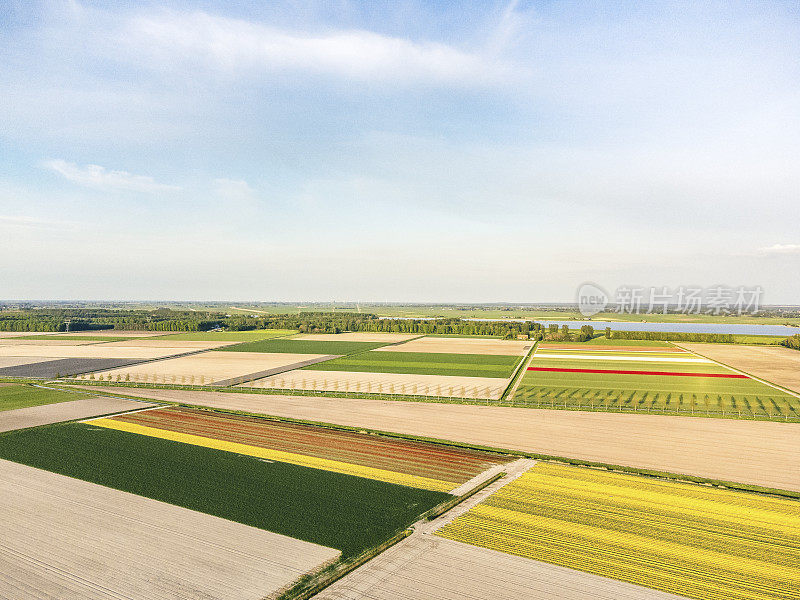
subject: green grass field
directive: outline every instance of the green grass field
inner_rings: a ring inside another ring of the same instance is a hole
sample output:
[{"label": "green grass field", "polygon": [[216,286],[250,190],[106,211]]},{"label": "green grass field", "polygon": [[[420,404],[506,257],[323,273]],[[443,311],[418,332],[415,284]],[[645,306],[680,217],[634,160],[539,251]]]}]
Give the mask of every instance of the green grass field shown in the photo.
[{"label": "green grass field", "polygon": [[0,411],[12,410],[16,409],[49,404],[86,398],[86,395],[76,392],[64,391],[38,388],[22,384],[14,384],[10,385],[0,385]]},{"label": "green grass field", "polygon": [[263,461],[253,457],[78,423],[73,423],[0,434],[0,457],[17,462],[151,498],[322,545],[342,550],[344,556],[351,556],[386,540],[415,521],[420,514],[452,496],[448,494],[401,486],[363,478],[276,462]]},{"label": "green grass field", "polygon": [[43,334],[45,335],[18,336],[20,337],[10,338],[16,340],[76,340],[90,342],[110,342],[131,340],[136,338],[122,336],[109,336],[75,335]]},{"label": "green grass field", "polygon": [[277,329],[273,330],[266,329],[265,330],[231,331],[188,332],[172,334],[161,336],[157,338],[169,341],[226,341],[249,342],[284,336],[296,333],[294,330],[281,330]]},{"label": "green grass field", "polygon": [[277,353],[320,354],[343,355],[365,352],[388,344],[381,342],[328,341],[319,341],[284,338],[280,339],[257,341],[221,348],[219,350],[231,351]]},{"label": "green grass field", "polygon": [[518,356],[509,356],[465,354],[399,352],[382,351],[362,353],[316,364],[303,368],[310,370],[327,370],[388,373],[506,378],[511,376],[514,368],[522,358]]}]

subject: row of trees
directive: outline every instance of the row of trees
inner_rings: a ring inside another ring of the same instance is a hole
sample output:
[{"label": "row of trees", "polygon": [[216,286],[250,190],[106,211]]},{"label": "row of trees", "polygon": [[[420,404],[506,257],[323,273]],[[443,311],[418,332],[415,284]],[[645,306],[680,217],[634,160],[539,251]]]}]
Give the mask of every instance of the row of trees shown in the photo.
[{"label": "row of trees", "polygon": [[735,336],[731,334],[688,333],[668,332],[623,331],[613,331],[607,327],[605,331],[605,337],[610,339],[631,340],[679,341],[689,342],[730,343],[735,343]]},{"label": "row of trees", "polygon": [[784,346],[796,350],[800,350],[800,333],[795,335],[791,336],[780,343]]}]

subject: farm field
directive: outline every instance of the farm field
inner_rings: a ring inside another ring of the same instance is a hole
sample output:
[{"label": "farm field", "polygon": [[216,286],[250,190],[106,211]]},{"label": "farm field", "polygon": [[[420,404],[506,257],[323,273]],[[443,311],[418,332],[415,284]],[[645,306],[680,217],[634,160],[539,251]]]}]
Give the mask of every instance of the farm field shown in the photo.
[{"label": "farm field", "polygon": [[[0,340],[0,346],[50,346],[54,347],[63,346],[79,346],[99,343],[105,341],[101,338],[87,339],[82,337],[66,338],[56,339],[56,335],[51,338],[32,338],[26,337],[6,338]],[[106,338],[112,340],[117,338]]]},{"label": "farm field", "polygon": [[[679,416],[554,410],[417,402],[294,396],[140,388],[129,390],[131,394],[156,400],[176,402],[351,426],[583,460],[684,474],[800,492],[800,472],[796,467],[798,443],[795,424],[764,421],[688,418]],[[89,390],[99,394],[107,389],[90,385]],[[112,387],[106,390],[115,393],[128,391]]]},{"label": "farm field", "polygon": [[73,400],[86,397],[85,393],[39,388],[22,384],[0,384],[0,411],[12,410]]},{"label": "farm field", "polygon": [[320,364],[304,367],[305,370],[315,370],[384,373],[396,373],[430,375],[440,375],[454,377],[474,377],[509,378],[520,359],[519,356],[468,354],[394,352],[386,351],[372,351],[339,358]]},{"label": "farm field", "polygon": [[[179,333],[169,332],[163,332],[164,340],[175,341],[238,342],[246,342],[285,336],[297,333],[293,330],[268,329],[264,330],[226,331],[190,332]],[[150,333],[155,335],[155,331]]]},{"label": "farm field", "polygon": [[534,342],[526,341],[512,341],[482,338],[458,338],[433,336],[435,337],[424,337],[383,349],[392,352],[428,353],[453,354],[472,354],[518,356],[524,355]]},{"label": "farm field", "polygon": [[415,521],[418,515],[451,497],[448,493],[416,488],[215,449],[81,423],[69,423],[0,434],[0,458],[87,481],[342,551],[344,556],[350,556],[382,542]]},{"label": "farm field", "polygon": [[[28,335],[12,338],[17,342],[21,340],[46,341],[54,341],[70,343],[93,342],[102,342],[123,341],[138,338],[131,336],[120,336],[98,335],[93,335],[90,333],[85,335],[49,334]],[[2,343],[9,343],[5,339]]]},{"label": "farm field", "polygon": [[330,357],[325,355],[246,352],[231,353],[213,350],[180,357],[138,364],[89,375],[81,375],[78,379],[88,379],[92,378],[147,383],[162,383],[192,385],[228,385],[241,382],[251,378],[264,377],[274,371],[288,370],[306,364],[310,361],[325,360]]},{"label": "farm field", "polygon": [[126,411],[143,409],[155,405],[150,403],[111,397],[92,397],[85,394],[76,394],[74,399],[67,398],[48,404],[36,405],[10,410],[0,411],[0,432],[10,431],[93,417]]},{"label": "farm field", "polygon": [[678,596],[603,577],[439,537],[429,536],[411,536],[324,590],[315,599],[322,600],[394,600],[400,598],[412,598],[416,600],[552,600],[587,600],[681,600]]},{"label": "farm field", "polygon": [[316,341],[333,341],[374,342],[390,344],[401,342],[412,339],[419,336],[419,334],[405,334],[391,333],[369,332],[346,332],[337,334],[300,334],[291,338],[295,340]]},{"label": "farm field", "polygon": [[169,347],[154,347],[134,345],[126,345],[122,346],[100,343],[72,345],[56,345],[52,344],[40,345],[24,345],[10,346],[0,345],[0,357],[33,357],[56,358],[107,359],[129,359],[150,360],[195,351],[196,349],[188,348],[177,345]]},{"label": "farm field", "polygon": [[497,455],[464,449],[450,448],[419,442],[376,437],[351,432],[269,420],[262,418],[218,413],[187,408],[163,408],[90,421],[92,425],[230,451],[252,456],[430,490],[449,492],[487,470],[505,461]]},{"label": "farm field", "polygon": [[33,378],[39,378],[50,379],[58,377],[70,376],[91,371],[114,368],[141,362],[139,358],[112,358],[108,359],[98,358],[65,358],[27,357],[32,360],[18,361],[16,365],[0,368],[0,377]]},{"label": "farm field", "polygon": [[761,347],[715,344],[681,343],[680,346],[698,354],[702,355],[763,379],[800,393],[800,352],[784,347]]},{"label": "farm field", "polygon": [[239,598],[243,600],[259,600],[340,555],[335,550],[95,484],[0,459],[0,526],[3,532],[3,549],[0,553],[0,597],[21,600],[61,599],[106,600],[125,598]]},{"label": "farm field", "polygon": [[292,337],[244,343],[226,348],[227,351],[240,352],[293,353],[339,355],[344,355],[372,350],[388,343],[386,342],[344,341],[306,340]]},{"label": "farm field", "polygon": [[508,383],[508,379],[481,377],[463,377],[436,375],[404,374],[313,370],[299,369],[240,384],[238,387],[261,389],[276,389],[381,394],[397,394],[411,396],[457,397],[476,400],[481,399],[498,400]]},{"label": "farm field", "polygon": [[800,549],[800,507],[794,501],[673,482],[566,466],[541,463],[438,531],[439,536],[702,600],[758,600],[790,598],[796,594],[800,571],[797,560]]},{"label": "farm field", "polygon": [[131,347],[146,348],[179,348],[185,352],[197,350],[202,350],[215,349],[232,345],[238,343],[234,341],[218,340],[213,341],[193,340],[176,341],[165,338],[158,338],[148,339],[134,338],[132,339],[117,341],[110,341],[101,345],[103,349],[127,348]]},{"label": "farm field", "polygon": [[512,400],[514,404],[540,408],[654,412],[736,418],[767,418],[786,420],[800,418],[800,399],[785,393],[695,354],[675,348],[665,352],[651,346],[578,350],[573,346],[540,344]]}]

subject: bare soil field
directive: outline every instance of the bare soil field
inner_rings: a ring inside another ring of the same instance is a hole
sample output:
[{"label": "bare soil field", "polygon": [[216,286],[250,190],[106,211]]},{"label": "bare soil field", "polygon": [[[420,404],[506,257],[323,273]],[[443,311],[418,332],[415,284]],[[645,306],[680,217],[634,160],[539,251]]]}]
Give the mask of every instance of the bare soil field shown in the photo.
[{"label": "bare soil field", "polygon": [[156,406],[156,404],[116,398],[100,397],[88,397],[83,399],[5,411],[0,411],[0,432],[20,429],[55,423],[104,415]]},{"label": "bare soil field", "polygon": [[509,382],[505,378],[468,377],[433,375],[311,370],[295,370],[241,384],[237,387],[339,391],[372,393],[459,397],[483,399],[498,399]]},{"label": "bare soil field", "polygon": [[97,340],[85,340],[77,338],[53,339],[43,339],[37,340],[13,338],[8,338],[4,339],[0,339],[0,346],[68,346],[89,345],[99,343]]},{"label": "bare soil field", "polygon": [[60,358],[58,359],[47,359],[15,366],[0,368],[0,376],[30,378],[43,378],[50,379],[58,377],[64,377],[106,369],[116,368],[121,366],[139,363],[142,359],[132,358],[114,358],[110,359],[90,358]]},{"label": "bare soil field", "polygon": [[146,498],[0,459],[0,523],[4,534],[0,551],[0,597],[21,600],[51,598],[62,600],[118,600],[122,598],[186,598],[259,600],[339,555],[339,551]]},{"label": "bare soil field", "polygon": [[[121,337],[147,338],[159,336],[172,335],[180,332],[168,331],[153,331],[131,330],[89,330],[59,333],[65,337],[74,336],[84,336]],[[35,335],[36,333],[29,332],[27,335]]]},{"label": "bare soil field", "polygon": [[384,342],[388,344],[408,340],[418,336],[418,334],[372,333],[374,332],[349,332],[338,334],[301,334],[288,339],[296,340],[317,341],[336,341],[343,342],[347,341],[364,342]]},{"label": "bare soil field", "polygon": [[384,348],[379,348],[373,351],[412,352],[419,352],[465,354],[476,354],[518,356],[524,355],[534,342],[526,341],[513,341],[478,338],[474,339],[464,338],[450,338],[424,337],[401,344]]},{"label": "bare soil field", "polygon": [[704,356],[745,372],[754,376],[774,383],[796,392],[800,393],[800,351],[778,346],[752,346],[724,344],[680,343],[680,346]]},{"label": "bare soil field", "polygon": [[[162,390],[132,389],[130,394],[149,398],[381,430],[619,465],[658,470],[796,491],[800,491],[800,473],[796,459],[800,449],[797,424],[775,422],[573,411],[351,399]],[[125,393],[121,387],[108,390]]]},{"label": "bare soil field", "polygon": [[212,349],[232,345],[238,343],[234,341],[196,341],[160,339],[134,339],[112,342],[102,342],[103,348],[127,348],[131,347],[146,348],[180,348],[186,351]]},{"label": "bare soil field", "polygon": [[[109,370],[95,375],[96,378],[110,376],[115,379],[118,375],[121,380],[199,385],[225,382],[234,378],[243,377],[278,368],[290,366],[309,360],[326,358],[326,355],[246,352],[222,352],[212,351]],[[128,349],[122,347],[120,351]]]},{"label": "bare soil field", "polygon": [[51,360],[55,360],[51,357],[24,357],[4,356],[0,358],[0,369],[8,367],[14,367],[36,363]]},{"label": "bare soil field", "polygon": [[114,347],[109,344],[99,343],[101,344],[75,345],[64,346],[60,345],[10,346],[0,345],[0,357],[18,356],[23,357],[88,358],[121,358],[154,359],[195,351],[196,349],[183,347],[176,343],[172,347],[156,348],[137,346]]},{"label": "bare soil field", "polygon": [[522,599],[539,600],[679,600],[677,596],[610,579],[450,540],[425,535],[410,537],[338,581],[314,598],[321,600],[394,600],[401,598],[420,600],[516,600]]}]

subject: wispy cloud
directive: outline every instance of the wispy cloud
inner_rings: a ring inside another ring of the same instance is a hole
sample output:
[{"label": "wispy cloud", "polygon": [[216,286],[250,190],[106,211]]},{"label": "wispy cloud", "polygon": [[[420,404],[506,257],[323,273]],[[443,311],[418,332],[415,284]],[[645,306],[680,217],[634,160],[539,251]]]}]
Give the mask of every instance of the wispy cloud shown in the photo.
[{"label": "wispy cloud", "polygon": [[255,200],[255,192],[251,186],[244,180],[236,180],[224,178],[219,178],[214,180],[215,186],[215,191],[221,198],[232,201],[247,202]]},{"label": "wispy cloud", "polygon": [[764,255],[777,255],[800,254],[800,244],[776,244],[771,246],[759,249],[759,254]]},{"label": "wispy cloud", "polygon": [[417,81],[459,84],[497,82],[508,70],[508,66],[485,54],[464,51],[447,44],[432,42],[418,42],[362,30],[335,31],[319,34],[286,31],[243,20],[196,12],[191,14],[162,13],[156,16],[142,16],[132,20],[124,35],[126,42],[135,44],[152,57],[162,59],[162,64],[171,65],[177,60],[231,72],[277,70],[299,70],[332,74],[360,80],[374,80],[404,82]]},{"label": "wispy cloud", "polygon": [[76,226],[76,222],[72,221],[60,221],[40,218],[22,215],[0,215],[0,227],[28,228],[45,229],[66,228],[71,229]]},{"label": "wispy cloud", "polygon": [[90,164],[82,166],[59,159],[43,162],[44,166],[54,171],[73,183],[87,187],[105,190],[128,190],[149,193],[154,193],[181,190],[179,186],[169,185],[156,182],[152,177],[132,174],[126,171],[108,170],[102,166]]}]

